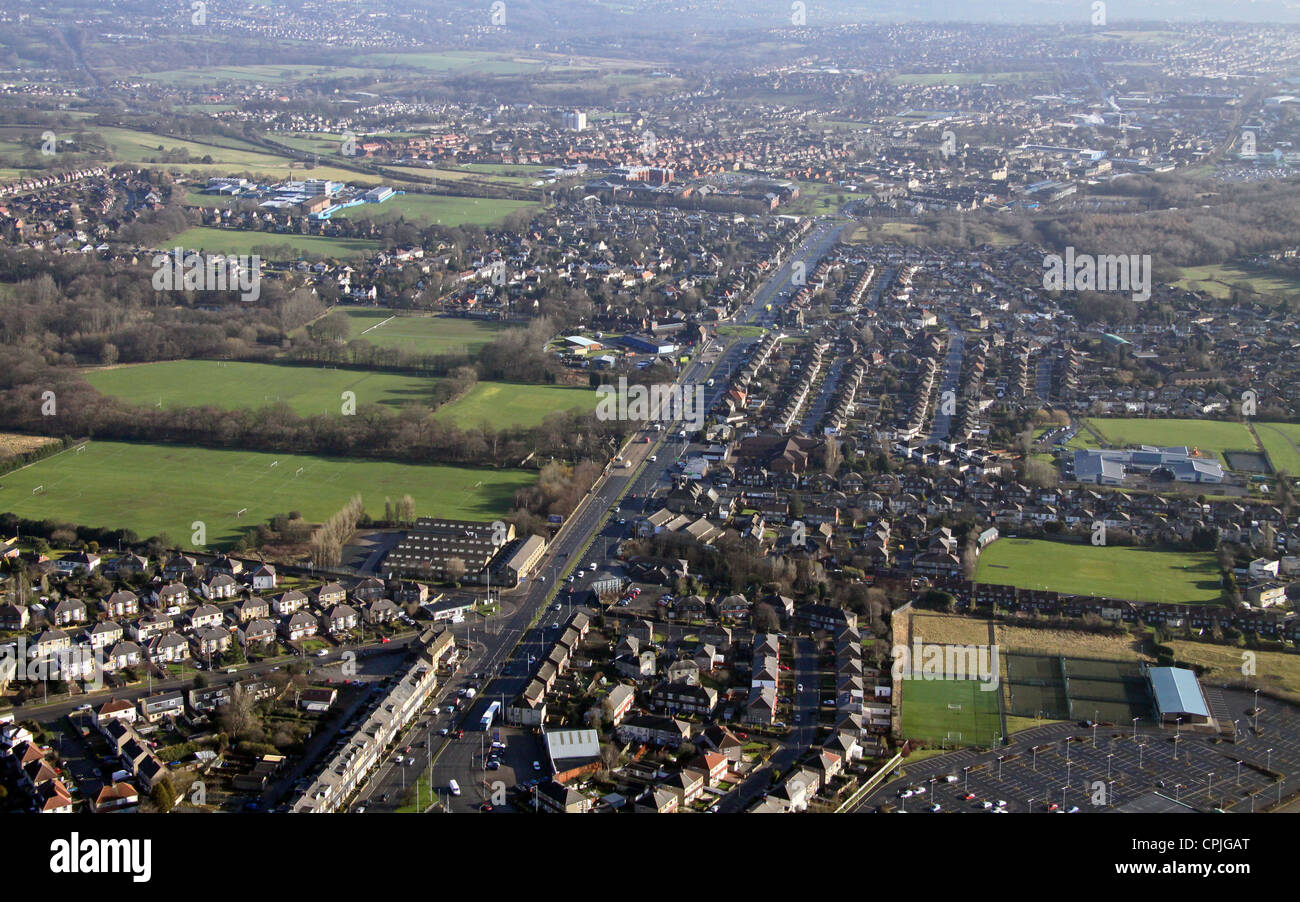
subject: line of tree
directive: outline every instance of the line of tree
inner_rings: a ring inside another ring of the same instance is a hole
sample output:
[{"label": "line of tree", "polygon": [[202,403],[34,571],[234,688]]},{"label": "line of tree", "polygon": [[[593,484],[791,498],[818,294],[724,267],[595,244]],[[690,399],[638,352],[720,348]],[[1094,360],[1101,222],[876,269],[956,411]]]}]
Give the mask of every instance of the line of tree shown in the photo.
[{"label": "line of tree", "polygon": [[315,566],[323,568],[336,567],[341,563],[343,547],[356,530],[364,513],[364,508],[360,494],[354,496],[338,511],[332,515],[315,530],[309,542],[311,560]]}]

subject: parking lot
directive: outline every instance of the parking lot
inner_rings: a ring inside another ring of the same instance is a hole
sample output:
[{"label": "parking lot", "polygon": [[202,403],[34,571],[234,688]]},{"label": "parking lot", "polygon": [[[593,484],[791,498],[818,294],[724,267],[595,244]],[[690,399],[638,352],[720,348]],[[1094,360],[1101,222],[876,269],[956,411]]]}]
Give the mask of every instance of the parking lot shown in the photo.
[{"label": "parking lot", "polygon": [[[916,763],[903,778],[892,781],[866,799],[859,811],[885,808],[926,813],[936,804],[942,812],[990,812],[1001,806],[1009,813],[1032,811],[1114,811],[1153,792],[1198,810],[1240,812],[1264,809],[1300,790],[1300,713],[1291,705],[1262,698],[1256,732],[1252,693],[1220,689],[1231,714],[1238,717],[1238,740],[1184,730],[1114,725],[1085,727],[1078,723],[1047,725],[1017,734],[1008,745],[989,751],[969,749]],[[910,788],[912,797],[899,797]]]}]

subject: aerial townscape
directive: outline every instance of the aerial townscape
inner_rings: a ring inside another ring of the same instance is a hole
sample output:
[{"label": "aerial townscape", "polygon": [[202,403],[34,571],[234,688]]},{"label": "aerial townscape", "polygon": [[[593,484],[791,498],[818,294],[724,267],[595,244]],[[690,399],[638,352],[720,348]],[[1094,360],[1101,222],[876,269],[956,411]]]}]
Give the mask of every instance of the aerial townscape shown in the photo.
[{"label": "aerial townscape", "polygon": [[458,814],[992,814],[1255,813],[1300,811],[1300,11],[1284,4],[1068,0],[959,3],[607,0],[0,0],[0,811],[17,813]]}]

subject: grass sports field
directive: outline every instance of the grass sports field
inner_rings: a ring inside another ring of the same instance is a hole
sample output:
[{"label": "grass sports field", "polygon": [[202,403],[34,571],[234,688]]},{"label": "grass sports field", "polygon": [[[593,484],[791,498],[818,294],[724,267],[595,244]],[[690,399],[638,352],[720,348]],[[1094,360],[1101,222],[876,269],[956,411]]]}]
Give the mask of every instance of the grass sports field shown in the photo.
[{"label": "grass sports field", "polygon": [[[380,248],[378,242],[365,239],[323,237],[270,232],[195,227],[184,231],[165,242],[168,248],[178,246],[191,250],[225,254],[246,255],[260,253],[259,249],[269,249],[274,252],[262,254],[263,258],[278,260],[297,259],[304,254],[322,258],[357,259],[368,257]],[[280,252],[287,247],[289,252]]]},{"label": "grass sports field", "polygon": [[449,226],[470,225],[489,225],[498,223],[511,213],[521,209],[535,207],[536,204],[518,200],[407,193],[395,196],[380,204],[364,204],[335,211],[331,218],[344,219],[369,219],[374,222],[387,222],[401,217],[410,222],[426,225],[436,224]]},{"label": "grass sports field", "polygon": [[[1222,463],[1224,450],[1255,450],[1255,442],[1245,424],[1234,422],[1186,419],[1104,418],[1087,418],[1086,423],[1103,435],[1111,445],[1126,446],[1145,444],[1164,446],[1186,446],[1215,454]],[[1085,429],[1075,436],[1078,447],[1098,447],[1098,442]]]},{"label": "grass sports field", "polygon": [[349,316],[351,324],[349,339],[362,339],[380,347],[397,348],[420,354],[439,354],[464,353],[474,356],[502,330],[500,325],[484,321],[450,317],[398,316],[387,310],[363,307],[343,307],[337,308]]},{"label": "grass sports field", "polygon": [[1269,456],[1270,461],[1275,471],[1283,471],[1293,476],[1300,476],[1300,425],[1288,423],[1271,423],[1255,422],[1255,431]]},{"label": "grass sports field", "polygon": [[1214,554],[1207,552],[1185,552],[1132,547],[1100,546],[1030,539],[1002,538],[990,544],[980,556],[977,572],[979,582],[1138,601],[1199,604],[1217,603],[1221,597],[1220,574]]},{"label": "grass sports field", "polygon": [[1213,264],[1204,266],[1180,267],[1181,278],[1174,283],[1177,287],[1205,293],[1219,299],[1229,298],[1234,288],[1240,287],[1267,297],[1280,297],[1290,299],[1300,298],[1300,281],[1266,271],[1240,267],[1229,264]]},{"label": "grass sports field", "polygon": [[356,407],[372,403],[398,407],[410,403],[431,404],[430,393],[436,381],[430,377],[336,369],[230,361],[182,360],[116,367],[85,372],[86,381],[99,392],[138,405],[169,408],[211,406],[227,409],[254,409],[285,403],[302,416],[342,413],[342,392],[354,392]]},{"label": "grass sports field", "polygon": [[434,416],[440,419],[448,419],[462,428],[472,428],[487,422],[499,425],[508,424],[527,427],[539,425],[552,413],[581,408],[594,410],[597,402],[597,394],[588,388],[491,382],[480,382],[463,397],[440,408]]},{"label": "grass sports field", "polygon": [[520,470],[499,470],[354,460],[176,446],[91,441],[81,453],[70,450],[0,478],[0,509],[31,519],[47,518],[109,528],[130,528],[144,538],[161,533],[190,548],[195,521],[204,522],[209,546],[227,546],[245,529],[279,514],[298,509],[307,520],[320,521],[337,511],[352,495],[360,493],[369,514],[382,516],[385,498],[414,497],[418,514],[487,521],[508,513],[515,492],[531,483],[534,475]]},{"label": "grass sports field", "polygon": [[959,746],[970,745],[993,745],[1002,732],[998,691],[981,691],[981,681],[974,680],[910,678],[901,682],[901,733],[903,737],[920,740],[933,745]]}]

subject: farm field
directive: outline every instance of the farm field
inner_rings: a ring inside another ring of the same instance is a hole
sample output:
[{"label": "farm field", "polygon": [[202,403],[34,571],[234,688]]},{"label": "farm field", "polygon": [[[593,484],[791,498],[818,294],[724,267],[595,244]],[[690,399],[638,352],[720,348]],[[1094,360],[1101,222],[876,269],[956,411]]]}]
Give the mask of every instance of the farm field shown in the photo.
[{"label": "farm field", "polygon": [[588,388],[491,382],[479,382],[463,397],[441,407],[435,414],[435,418],[447,420],[462,428],[473,428],[486,423],[529,427],[539,425],[552,413],[581,408],[594,411],[597,401],[597,394]]},{"label": "farm field", "polygon": [[220,66],[138,73],[137,77],[149,81],[174,86],[194,87],[226,82],[245,84],[290,84],[308,80],[319,80],[325,78],[350,78],[376,74],[361,68],[333,67],[288,64],[277,65]]},{"label": "farm field", "polygon": [[[1212,453],[1225,463],[1223,452],[1227,450],[1255,450],[1255,441],[1244,424],[1235,422],[1170,418],[1166,419],[1126,418],[1087,418],[1085,422],[1104,436],[1112,446],[1127,446],[1144,444],[1164,446],[1182,446]],[[1078,447],[1098,447],[1096,439],[1084,430],[1076,436]]]},{"label": "farm field", "polygon": [[435,354],[467,353],[474,356],[502,330],[499,324],[479,320],[451,317],[397,316],[385,309],[362,307],[340,307],[351,319],[350,339],[361,338],[379,347],[398,348],[414,353]]},{"label": "farm field", "polygon": [[547,60],[531,57],[515,57],[509,54],[491,53],[476,51],[444,51],[433,53],[370,53],[354,57],[353,62],[362,66],[378,68],[407,68],[439,73],[450,73],[470,70],[481,75],[516,75],[543,68],[548,64]]},{"label": "farm field", "polygon": [[451,226],[468,225],[488,225],[497,223],[513,212],[536,205],[528,202],[508,199],[464,197],[456,196],[407,193],[393,197],[381,204],[364,204],[335,211],[331,218],[344,219],[358,219],[367,218],[375,222],[387,222],[401,217],[411,222]]},{"label": "farm field", "polygon": [[[415,499],[418,515],[487,520],[507,514],[515,492],[533,482],[533,475],[525,471],[410,464],[162,445],[91,441],[82,454],[70,450],[0,478],[0,509],[31,519],[47,518],[109,528],[128,528],[144,538],[163,533],[184,547],[191,547],[195,520],[205,524],[209,547],[231,545],[244,530],[279,513],[298,509],[307,520],[320,521],[337,511],[353,494],[360,494],[369,514],[382,516],[385,497],[396,498],[409,493]],[[43,494],[33,494],[33,489],[44,485]]]},{"label": "farm field", "polygon": [[257,409],[285,403],[300,415],[340,414],[343,391],[354,391],[356,405],[377,404],[395,407],[417,402],[431,406],[430,393],[436,381],[429,377],[339,369],[230,361],[178,360],[85,371],[84,379],[100,393],[137,405],[170,408],[213,406],[225,409]]},{"label": "farm field", "polygon": [[979,582],[1138,601],[1199,604],[1217,603],[1221,599],[1220,573],[1213,553],[1172,551],[1136,547],[1098,546],[1041,540],[1002,538],[989,545],[980,556],[976,575]]},{"label": "farm field", "polygon": [[[261,248],[292,248],[294,253],[326,258],[355,259],[367,257],[379,249],[379,242],[363,239],[295,235],[295,234],[195,227],[186,230],[170,239],[166,245],[214,253],[251,255]],[[274,259],[284,259],[281,254]]]}]

